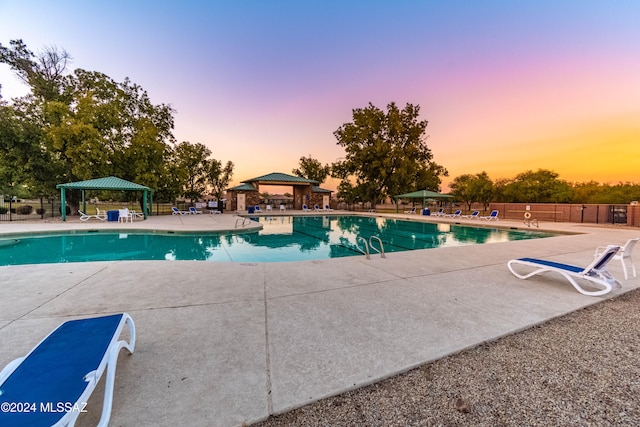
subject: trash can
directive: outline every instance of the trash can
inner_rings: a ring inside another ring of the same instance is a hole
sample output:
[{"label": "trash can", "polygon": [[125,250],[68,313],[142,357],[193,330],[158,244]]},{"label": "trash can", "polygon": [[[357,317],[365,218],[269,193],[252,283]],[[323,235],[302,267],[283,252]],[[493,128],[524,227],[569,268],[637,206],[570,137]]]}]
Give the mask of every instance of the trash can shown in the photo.
[{"label": "trash can", "polygon": [[428,208],[424,208],[422,214],[425,216],[430,216],[430,209]]},{"label": "trash can", "polygon": [[107,211],[107,220],[110,222],[117,222],[119,218],[119,211],[117,210],[109,210],[111,211]]}]

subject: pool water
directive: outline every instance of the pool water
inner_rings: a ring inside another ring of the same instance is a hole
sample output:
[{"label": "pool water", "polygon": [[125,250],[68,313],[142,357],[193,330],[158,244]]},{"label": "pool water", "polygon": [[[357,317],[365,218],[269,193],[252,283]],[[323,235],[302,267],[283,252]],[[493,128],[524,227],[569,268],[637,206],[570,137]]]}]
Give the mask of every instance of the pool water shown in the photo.
[{"label": "pool water", "polygon": [[[273,262],[311,260],[363,255],[362,250],[373,235],[381,239],[386,253],[451,246],[492,243],[555,236],[550,233],[526,230],[513,230],[400,220],[387,218],[355,216],[273,216],[256,218],[264,227],[262,231],[245,234],[184,234],[161,232],[74,232],[63,234],[44,234],[39,236],[0,238],[0,265],[34,264],[126,260],[198,260],[228,262]],[[372,238],[370,243],[378,249],[379,243]]]}]

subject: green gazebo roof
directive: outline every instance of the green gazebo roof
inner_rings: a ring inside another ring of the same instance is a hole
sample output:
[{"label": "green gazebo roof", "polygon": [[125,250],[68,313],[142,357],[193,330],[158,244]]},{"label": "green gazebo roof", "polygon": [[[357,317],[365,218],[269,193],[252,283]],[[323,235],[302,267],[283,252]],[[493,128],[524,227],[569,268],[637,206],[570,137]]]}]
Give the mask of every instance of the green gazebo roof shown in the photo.
[{"label": "green gazebo roof", "polygon": [[87,190],[120,190],[133,191],[137,190],[144,191],[152,191],[151,188],[138,184],[116,177],[111,176],[109,177],[100,178],[83,181],[60,184],[56,185],[56,189]]},{"label": "green gazebo roof", "polygon": [[276,172],[268,174],[254,178],[242,181],[242,182],[247,183],[253,182],[270,183],[276,183],[285,185],[298,184],[319,184],[319,182],[315,180],[312,180],[292,175]]}]

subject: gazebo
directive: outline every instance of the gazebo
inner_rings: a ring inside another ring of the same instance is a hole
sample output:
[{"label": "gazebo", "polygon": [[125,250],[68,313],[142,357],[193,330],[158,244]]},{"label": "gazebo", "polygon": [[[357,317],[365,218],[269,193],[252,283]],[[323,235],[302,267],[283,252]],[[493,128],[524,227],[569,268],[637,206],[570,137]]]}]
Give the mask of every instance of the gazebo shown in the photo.
[{"label": "gazebo", "polygon": [[[407,193],[395,196],[395,199],[407,198],[408,199],[422,199],[422,205],[424,209],[426,199],[440,200],[453,199],[454,196],[446,194],[439,193],[427,190],[420,190],[409,193]],[[397,203],[396,208],[397,210]]]},{"label": "gazebo", "polygon": [[151,188],[138,184],[116,177],[111,176],[102,178],[56,185],[56,188],[61,190],[61,206],[62,220],[66,222],[66,190],[80,190],[82,193],[82,200],[83,210],[86,210],[85,194],[85,190],[102,190],[125,191],[143,191],[143,207],[144,219],[147,219],[147,206],[149,206],[149,215],[152,214],[153,191]]},{"label": "gazebo", "polygon": [[242,181],[240,185],[228,189],[229,198],[231,199],[231,209],[236,210],[244,210],[248,206],[257,205],[260,200],[260,190],[261,186],[273,185],[278,186],[288,186],[293,187],[293,201],[294,209],[302,209],[303,204],[310,206],[317,204],[322,206],[329,203],[331,190],[323,189],[317,186],[319,183],[318,181],[278,172],[274,172],[268,174]]}]

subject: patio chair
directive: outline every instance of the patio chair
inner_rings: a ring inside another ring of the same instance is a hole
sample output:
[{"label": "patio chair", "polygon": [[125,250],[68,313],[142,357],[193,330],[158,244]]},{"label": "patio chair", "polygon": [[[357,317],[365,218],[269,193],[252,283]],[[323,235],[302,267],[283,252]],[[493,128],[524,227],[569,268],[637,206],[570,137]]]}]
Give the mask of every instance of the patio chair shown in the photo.
[{"label": "patio chair", "polygon": [[[629,279],[628,278],[626,260],[629,264],[631,266],[633,277],[636,277],[636,268],[634,264],[631,256],[634,248],[636,244],[640,239],[640,238],[633,238],[628,240],[618,253],[612,258],[615,260],[619,260],[622,264],[624,275],[625,280]],[[602,251],[606,249],[606,246],[600,246],[596,248],[594,257],[598,257]]]},{"label": "patio chair", "polygon": [[445,217],[461,217],[462,210],[457,210],[453,213],[447,214],[442,215]]},{"label": "patio chair", "polygon": [[331,209],[329,205],[325,205],[325,206],[324,210],[327,211],[333,211],[332,207]]},{"label": "patio chair", "polygon": [[[590,296],[596,296],[603,295],[611,291],[614,284],[621,288],[621,283],[616,279],[607,271],[606,266],[620,250],[620,246],[614,245],[609,245],[592,263],[585,268],[545,260],[530,258],[523,258],[511,260],[507,263],[509,270],[517,277],[521,279],[526,279],[535,275],[550,272],[558,273],[568,280],[580,293]],[[584,289],[575,279],[582,279],[603,289],[596,291],[589,291]],[[535,268],[535,270],[527,274],[522,274],[518,273],[514,270],[513,265],[521,265]]]},{"label": "patio chair", "polygon": [[302,205],[302,209],[304,212],[308,212],[311,210],[306,206],[308,205],[304,204]]},{"label": "patio chair", "polygon": [[[135,324],[127,313],[118,314],[64,322],[27,354],[9,363],[0,373],[0,403],[4,409],[7,403],[15,402],[23,404],[23,409],[29,405],[29,411],[0,411],[0,425],[5,427],[33,425],[44,426],[72,426],[81,412],[85,412],[86,403],[106,369],[106,375],[102,413],[98,426],[107,426],[111,415],[116,367],[119,352],[123,347],[132,355],[135,345]],[[128,342],[119,338],[126,324],[130,330]]]},{"label": "patio chair", "polygon": [[493,210],[490,214],[489,216],[481,216],[478,218],[489,221],[493,220],[497,221],[499,220],[498,216],[499,212],[498,210]]},{"label": "patio chair", "polygon": [[123,208],[125,209],[119,209],[118,212],[119,210],[118,222],[133,222],[133,216],[130,212],[128,208]]},{"label": "patio chair", "polygon": [[265,210],[268,212],[272,212],[272,206],[269,204],[268,203],[265,207]]},{"label": "patio chair", "polygon": [[314,211],[322,211],[323,209],[318,206],[320,205],[315,204],[314,207]]},{"label": "patio chair", "polygon": [[286,209],[285,205],[283,204],[281,204],[279,205],[280,211],[285,211]]},{"label": "patio chair", "polygon": [[444,208],[440,208],[438,211],[433,213],[432,216],[443,216],[445,215]]},{"label": "patio chair", "polygon": [[404,213],[407,214],[415,214],[416,212],[416,207],[414,207],[410,210],[405,210]]},{"label": "patio chair", "polygon": [[254,212],[257,213],[262,213],[262,211],[259,205],[255,205]]},{"label": "patio chair", "polygon": [[200,210],[198,210],[194,207],[189,207],[189,214],[202,214],[202,211]]}]

